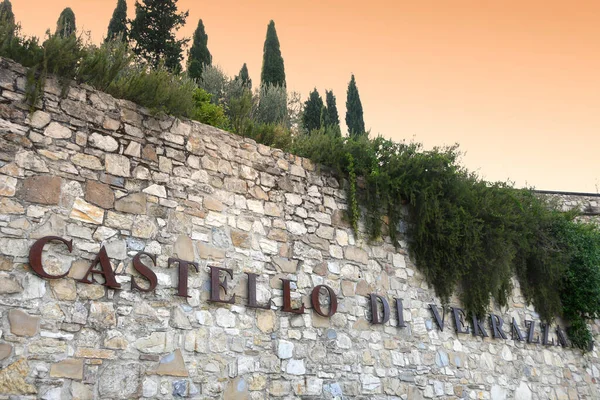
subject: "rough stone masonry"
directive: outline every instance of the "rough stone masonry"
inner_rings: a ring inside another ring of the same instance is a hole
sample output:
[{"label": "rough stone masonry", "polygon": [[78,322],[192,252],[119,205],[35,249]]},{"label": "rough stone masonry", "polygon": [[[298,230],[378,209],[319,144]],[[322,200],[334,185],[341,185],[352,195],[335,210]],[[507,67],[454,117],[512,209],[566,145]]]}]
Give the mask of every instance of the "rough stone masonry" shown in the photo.
[{"label": "rough stone masonry", "polygon": [[[73,85],[64,99],[56,81],[49,79],[34,113],[24,104],[25,68],[6,60],[0,60],[0,399],[128,399],[132,398],[261,399],[520,399],[600,399],[600,364],[597,350],[584,354],[569,348],[456,334],[451,327],[440,331],[428,305],[439,303],[403,250],[397,251],[388,240],[370,244],[354,235],[344,220],[345,192],[334,176],[305,160],[196,122],[155,115],[129,102],[118,100],[83,85]],[[372,325],[368,297],[372,293],[403,300],[404,329],[393,312],[388,324]],[[103,247],[122,290],[80,282]],[[46,244],[42,257],[45,270],[52,275],[68,274],[62,279],[42,279],[30,268],[29,249],[37,239],[52,235],[73,241],[71,252],[60,242]],[[235,304],[210,303],[210,267],[231,268],[227,297],[236,294]],[[141,251],[155,256],[156,290],[132,290],[132,279],[148,285],[132,265],[132,258]],[[338,299],[337,312],[330,319],[318,315],[311,306],[311,288],[322,284],[331,287]],[[524,326],[526,320],[539,320],[533,308],[526,306],[516,283],[510,308],[493,311]],[[177,296],[178,268],[168,262],[170,257],[197,263],[199,269],[189,268],[187,297]],[[257,274],[256,301],[263,306],[271,298],[270,309],[249,308],[246,274]],[[283,312],[282,278],[290,280],[291,307],[306,306],[303,314]],[[586,207],[599,207],[593,198],[588,198]],[[598,323],[592,328],[597,339],[600,331]]]}]

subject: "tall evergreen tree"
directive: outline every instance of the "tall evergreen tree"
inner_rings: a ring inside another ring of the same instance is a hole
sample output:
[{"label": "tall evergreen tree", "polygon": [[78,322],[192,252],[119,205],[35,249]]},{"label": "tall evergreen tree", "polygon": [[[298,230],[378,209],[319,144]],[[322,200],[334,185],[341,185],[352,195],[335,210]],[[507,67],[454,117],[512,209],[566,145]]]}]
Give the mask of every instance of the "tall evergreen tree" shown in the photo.
[{"label": "tall evergreen tree", "polygon": [[123,41],[127,41],[127,5],[126,0],[118,0],[117,5],[113,12],[112,17],[109,23],[107,34],[105,41],[109,41],[114,39],[118,37]]},{"label": "tall evergreen tree", "polygon": [[192,45],[189,52],[187,69],[188,71],[188,75],[192,78],[197,79],[201,77],[204,66],[212,64],[212,57],[207,46],[208,39],[202,19],[200,19],[197,27],[194,33]]},{"label": "tall evergreen tree", "polygon": [[261,75],[261,85],[264,86],[269,85],[285,87],[286,85],[284,65],[284,61],[281,54],[279,41],[277,35],[274,22],[272,19],[268,26],[266,37],[263,50],[263,61]]},{"label": "tall evergreen tree", "polygon": [[3,26],[14,28],[15,24],[15,18],[14,14],[12,10],[12,3],[8,0],[3,0],[0,4],[0,23]]},{"label": "tall evergreen tree", "polygon": [[353,74],[349,83],[347,91],[346,110],[346,118],[345,118],[348,130],[350,136],[356,136],[365,134],[365,126],[363,116],[363,110],[354,75]]},{"label": "tall evergreen tree", "polygon": [[335,128],[339,129],[339,123],[340,125],[338,110],[337,111],[336,98],[332,91],[326,91],[326,112],[324,118],[324,126],[332,126]]},{"label": "tall evergreen tree", "polygon": [[253,88],[252,87],[252,81],[249,76],[248,68],[246,63],[244,63],[239,73],[234,79],[241,80],[243,86],[249,89]]},{"label": "tall evergreen tree", "polygon": [[308,100],[304,104],[304,110],[302,116],[302,125],[307,133],[321,128],[321,115],[323,107],[324,107],[322,99],[316,88],[310,93]]},{"label": "tall evergreen tree", "polygon": [[76,28],[75,15],[71,8],[67,7],[61,13],[57,21],[57,25],[55,34],[61,37],[65,38],[76,32]]},{"label": "tall evergreen tree", "polygon": [[177,13],[177,0],[142,0],[142,4],[136,0],[136,14],[135,19],[131,21],[130,39],[134,42],[134,52],[149,62],[152,66],[157,67],[162,61],[168,69],[177,72],[181,71],[181,64],[183,48],[190,39],[177,40],[174,33],[184,24],[189,12]]}]

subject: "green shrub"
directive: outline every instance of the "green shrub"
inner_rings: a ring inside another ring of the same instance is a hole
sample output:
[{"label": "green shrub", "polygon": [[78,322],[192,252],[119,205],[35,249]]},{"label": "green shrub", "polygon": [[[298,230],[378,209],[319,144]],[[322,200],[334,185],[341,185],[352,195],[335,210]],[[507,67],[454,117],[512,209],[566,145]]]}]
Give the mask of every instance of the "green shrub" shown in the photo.
[{"label": "green shrub", "polygon": [[[251,116],[253,104],[253,99],[252,94],[249,89],[245,89],[238,93],[234,92],[235,94],[231,96],[228,100],[226,112],[231,122],[231,127],[233,132],[242,135],[247,126],[251,121]],[[240,81],[233,81],[239,84]]]},{"label": "green shrub", "polygon": [[148,108],[154,112],[162,112],[176,116],[191,117],[194,109],[194,96],[197,86],[191,79],[184,75],[174,74],[162,66],[155,68],[139,63],[122,71],[108,89],[108,93],[118,98],[129,100]]},{"label": "green shrub", "polygon": [[197,88],[194,93],[193,97],[194,101],[194,109],[192,113],[191,118],[200,122],[206,124],[222,129],[227,129],[229,126],[229,120],[225,114],[224,110],[221,106],[211,103],[211,95],[201,88]]},{"label": "green shrub", "polygon": [[101,91],[107,91],[121,73],[129,67],[133,59],[131,53],[127,44],[122,41],[120,37],[117,37],[113,40],[105,41],[101,46],[89,46],[86,51],[81,61],[77,74],[77,80],[88,84]]},{"label": "green shrub", "polygon": [[20,33],[20,25],[16,25],[0,21],[0,56],[11,59],[26,67],[32,67],[38,64],[42,58],[43,54],[43,50],[39,44],[38,39],[34,37],[23,37]]},{"label": "green shrub", "polygon": [[78,65],[85,52],[83,47],[81,38],[73,34],[65,37],[57,35],[51,35],[48,30],[47,38],[42,45],[41,58],[35,65],[30,68],[28,75],[26,94],[27,99],[33,108],[37,102],[43,90],[48,75],[53,75],[58,78],[62,91],[63,96],[67,93],[70,83],[76,76]]},{"label": "green shrub", "polygon": [[288,152],[292,143],[292,137],[290,131],[284,126],[280,124],[276,124],[254,123],[250,122],[245,127],[243,136],[248,137],[259,143],[269,146],[281,149]]},{"label": "green shrub", "polygon": [[287,93],[285,87],[270,85],[260,87],[259,98],[253,113],[253,119],[257,122],[263,124],[287,124]]},{"label": "green shrub", "polygon": [[592,335],[587,325],[588,321],[600,318],[600,228],[594,225],[566,219],[561,225],[558,233],[565,242],[568,249],[568,259],[563,284],[561,285],[560,296],[563,307],[563,315],[570,324],[567,331],[573,345],[584,350],[588,348],[592,340]]}]

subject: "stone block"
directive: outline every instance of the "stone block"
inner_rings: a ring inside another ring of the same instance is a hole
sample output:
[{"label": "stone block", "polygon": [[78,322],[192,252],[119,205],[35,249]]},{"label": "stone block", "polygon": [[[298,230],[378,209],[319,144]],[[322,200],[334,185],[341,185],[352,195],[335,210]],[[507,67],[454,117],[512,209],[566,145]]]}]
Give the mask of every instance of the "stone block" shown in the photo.
[{"label": "stone block", "polygon": [[37,111],[36,111],[30,116],[29,121],[30,126],[34,128],[39,129],[46,127],[50,122],[51,121],[51,117],[48,113],[38,110]]},{"label": "stone block", "polygon": [[178,258],[182,260],[189,261],[195,261],[195,256],[194,249],[192,239],[185,235],[179,235],[176,240],[173,246],[173,254]]},{"label": "stone block", "polygon": [[71,157],[71,161],[76,165],[85,168],[93,170],[105,170],[100,159],[94,156],[81,153],[78,153]]},{"label": "stone block", "polygon": [[107,173],[117,176],[124,177],[131,177],[131,167],[129,159],[127,157],[115,154],[106,154],[105,163],[106,161],[106,169]]},{"label": "stone block", "polygon": [[105,209],[109,209],[113,207],[115,198],[113,190],[107,184],[95,181],[89,180],[86,183],[85,191],[85,195],[84,199],[89,202]]},{"label": "stone block", "polygon": [[245,232],[237,230],[232,229],[230,235],[231,233],[231,239],[233,246],[241,248],[250,248],[251,246],[251,238],[249,234]]},{"label": "stone block", "polygon": [[32,385],[26,382],[25,379],[29,374],[29,368],[26,359],[22,358],[21,359],[0,370],[0,393],[7,394],[19,395],[36,394],[37,392],[36,388]]},{"label": "stone block", "polygon": [[197,247],[200,258],[205,259],[212,259],[219,260],[224,259],[226,254],[225,250],[210,246],[201,242],[198,242]]},{"label": "stone block", "polygon": [[104,218],[104,210],[91,204],[80,198],[77,198],[74,203],[70,214],[70,218],[84,222],[89,223],[101,225]]},{"label": "stone block", "polygon": [[79,380],[83,380],[83,359],[66,359],[52,365],[50,371],[50,376],[54,378],[65,378]]},{"label": "stone block", "polygon": [[19,283],[15,280],[11,278],[3,276],[0,276],[0,294],[14,294],[19,293],[23,291],[23,289]]},{"label": "stone block", "polygon": [[37,176],[32,176],[25,179],[17,195],[20,198],[26,201],[34,203],[50,205],[55,205],[59,203],[61,192],[61,185],[62,181],[60,177],[47,175],[39,175]]},{"label": "stone block", "polygon": [[0,214],[24,214],[25,210],[23,206],[19,203],[3,196],[0,200]]},{"label": "stone block", "polygon": [[9,357],[12,353],[13,347],[12,345],[6,343],[2,343],[1,345],[0,343],[0,361],[5,359]]},{"label": "stone block", "polygon": [[127,213],[140,214],[146,214],[146,210],[147,198],[145,194],[141,193],[134,193],[119,199],[115,203],[115,210]]},{"label": "stone block", "polygon": [[344,252],[345,258],[349,261],[353,261],[362,264],[367,264],[369,259],[368,256],[367,252],[359,248],[355,247],[346,247]]},{"label": "stone block", "polygon": [[16,192],[16,187],[18,180],[15,178],[10,176],[4,175],[0,175],[0,196],[4,196],[9,197],[14,196]]},{"label": "stone block", "polygon": [[102,135],[96,132],[94,132],[89,136],[88,140],[90,145],[92,146],[108,152],[112,152],[116,151],[119,147],[119,143],[115,139],[110,136]]},{"label": "stone block", "polygon": [[179,348],[172,353],[165,356],[161,359],[157,368],[148,372],[151,375],[171,376],[182,377],[188,377],[189,375],[188,371],[185,365],[182,354]]},{"label": "stone block", "polygon": [[67,127],[57,122],[51,122],[44,131],[44,135],[52,138],[59,139],[68,139],[72,136],[72,131]]},{"label": "stone block", "polygon": [[11,333],[15,335],[20,336],[32,337],[38,334],[40,326],[40,316],[31,316],[27,313],[23,311],[16,309],[11,309],[8,314],[8,318],[10,326]]}]

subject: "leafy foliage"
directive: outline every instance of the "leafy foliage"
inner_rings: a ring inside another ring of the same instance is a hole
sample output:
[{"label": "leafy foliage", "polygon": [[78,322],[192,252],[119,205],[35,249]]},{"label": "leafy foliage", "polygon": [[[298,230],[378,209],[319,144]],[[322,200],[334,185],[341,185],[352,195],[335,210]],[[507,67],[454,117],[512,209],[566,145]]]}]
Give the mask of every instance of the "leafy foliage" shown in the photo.
[{"label": "leafy foliage", "polygon": [[222,107],[216,105],[211,102],[211,95],[202,89],[201,88],[197,88],[194,93],[193,97],[194,101],[194,109],[191,115],[191,118],[200,122],[223,129],[229,129],[229,121]]},{"label": "leafy foliage", "polygon": [[27,99],[33,107],[37,102],[49,75],[53,75],[57,77],[62,88],[63,96],[67,92],[70,82],[76,75],[78,64],[84,53],[82,45],[81,39],[73,34],[64,37],[59,35],[52,35],[48,32],[48,38],[42,45],[41,50],[35,60],[31,60],[34,64],[28,73],[28,79],[26,91],[26,95]]},{"label": "leafy foliage", "polygon": [[365,126],[363,116],[363,109],[356,83],[355,77],[353,74],[349,83],[347,91],[346,112],[346,122],[350,136],[356,136],[365,134]]},{"label": "leafy foliage", "polygon": [[126,42],[128,38],[127,17],[127,5],[126,0],[118,0],[117,5],[113,13],[110,21],[108,26],[107,35],[105,41],[109,41],[117,39]]},{"label": "leafy foliage", "polygon": [[102,91],[109,92],[116,90],[113,86],[117,77],[130,67],[133,57],[127,44],[119,40],[105,41],[101,46],[89,46],[86,50],[81,60],[77,73],[76,79],[80,82],[84,82]]},{"label": "leafy foliage", "polygon": [[268,86],[270,85],[275,86],[286,87],[286,81],[283,56],[281,54],[280,45],[275,27],[275,23],[272,19],[268,26],[266,37],[263,50],[263,61],[261,75],[261,86]]},{"label": "leafy foliage", "polygon": [[133,101],[156,112],[163,112],[178,116],[191,117],[194,109],[194,97],[197,87],[193,81],[186,76],[173,74],[162,64],[155,68],[150,68],[142,64],[137,64],[122,71],[110,88],[109,93],[116,97]]},{"label": "leafy foliage", "polygon": [[189,51],[187,71],[189,76],[194,79],[200,78],[204,67],[212,64],[212,57],[207,47],[208,39],[202,19],[200,19],[197,27],[194,33],[192,46]]},{"label": "leafy foliage", "polygon": [[246,63],[244,63],[239,73],[235,78],[236,80],[240,80],[243,86],[250,90],[252,89],[252,80],[250,79],[248,69]]},{"label": "leafy foliage", "polygon": [[586,322],[600,318],[600,230],[597,226],[580,222],[567,221],[563,220],[558,233],[560,238],[568,243],[568,259],[560,294],[563,307],[563,314],[566,320],[570,321],[570,325],[567,331],[572,342],[575,346],[585,350],[589,347],[592,340],[592,336]]},{"label": "leafy foliage", "polygon": [[288,116],[287,105],[287,93],[285,87],[273,85],[270,84],[261,86],[259,94],[259,99],[257,104],[253,113],[253,118],[256,122],[264,124],[281,124],[286,125]]},{"label": "leafy foliage", "polygon": [[3,0],[0,4],[0,20],[3,26],[4,25],[15,27],[15,18],[14,14],[12,10],[12,5],[10,1],[8,0]]},{"label": "leafy foliage", "polygon": [[321,114],[324,107],[323,101],[316,88],[310,93],[308,100],[304,103],[304,109],[302,117],[302,125],[305,131],[309,133],[314,130],[317,130],[321,128]]},{"label": "leafy foliage", "polygon": [[336,98],[332,91],[326,91],[326,106],[323,108],[321,117],[322,121],[322,126],[331,127],[335,130],[341,135],[340,123],[339,116],[336,103]]},{"label": "leafy foliage", "polygon": [[201,77],[198,81],[198,86],[211,95],[211,101],[215,104],[217,104],[225,99],[225,94],[229,79],[218,65],[206,65],[203,70]]},{"label": "leafy foliage", "polygon": [[75,34],[76,28],[75,15],[71,8],[67,7],[61,13],[58,19],[56,28],[55,35],[62,38],[66,38],[70,36]]},{"label": "leafy foliage", "polygon": [[[251,123],[253,104],[253,96],[249,89],[242,88],[242,91],[237,93],[229,98],[227,105],[226,113],[231,121],[231,127],[233,132],[241,135],[246,131],[246,127]],[[237,83],[242,81],[233,81]]]},{"label": "leafy foliage", "polygon": [[284,125],[275,123],[255,123],[251,122],[246,125],[243,136],[251,138],[257,142],[265,145],[282,149],[289,149],[292,143],[292,137],[288,129]]},{"label": "leafy foliage", "polygon": [[134,42],[134,52],[149,63],[152,67],[158,68],[161,64],[170,71],[177,72],[181,71],[181,64],[183,48],[190,39],[176,39],[175,33],[185,22],[189,12],[177,13],[177,0],[142,0],[142,4],[136,0],[136,14],[135,19],[131,21],[130,39]]}]

